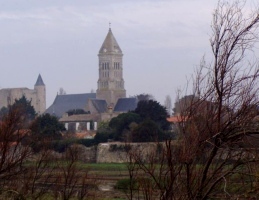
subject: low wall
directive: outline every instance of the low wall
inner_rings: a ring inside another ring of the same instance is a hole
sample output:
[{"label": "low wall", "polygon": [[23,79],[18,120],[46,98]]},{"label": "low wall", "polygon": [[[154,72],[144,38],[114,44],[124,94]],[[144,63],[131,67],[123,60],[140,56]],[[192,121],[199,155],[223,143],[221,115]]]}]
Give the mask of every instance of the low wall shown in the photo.
[{"label": "low wall", "polygon": [[118,142],[114,142],[110,143],[100,143],[97,148],[97,153],[96,162],[99,163],[124,163],[128,161],[129,156],[127,155],[129,151],[134,154],[138,156],[141,156],[143,160],[144,159],[148,157],[147,155],[155,154],[156,154],[158,145],[157,143],[131,143],[127,144]]},{"label": "low wall", "polygon": [[96,163],[97,151],[95,150],[97,150],[95,146],[93,147],[86,147],[82,145],[75,145],[74,148],[77,148],[79,151],[79,157],[78,159],[86,163]]}]

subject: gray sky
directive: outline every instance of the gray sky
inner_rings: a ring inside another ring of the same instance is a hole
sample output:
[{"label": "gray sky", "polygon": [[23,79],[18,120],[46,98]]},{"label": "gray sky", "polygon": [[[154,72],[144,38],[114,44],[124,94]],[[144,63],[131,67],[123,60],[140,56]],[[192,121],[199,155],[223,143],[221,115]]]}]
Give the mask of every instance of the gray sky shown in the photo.
[{"label": "gray sky", "polygon": [[63,87],[67,94],[86,93],[97,89],[98,69],[98,52],[108,31],[110,21],[113,33],[124,54],[124,77],[127,96],[143,93],[150,93],[163,104],[166,95],[170,95],[174,103],[177,89],[185,85],[187,77],[190,77],[203,55],[210,51],[209,44],[210,27],[213,11],[218,0],[91,0],[43,0],[0,0],[0,67],[1,71],[0,88],[28,87],[32,89],[40,72],[47,88],[47,107],[52,103],[60,87]]}]

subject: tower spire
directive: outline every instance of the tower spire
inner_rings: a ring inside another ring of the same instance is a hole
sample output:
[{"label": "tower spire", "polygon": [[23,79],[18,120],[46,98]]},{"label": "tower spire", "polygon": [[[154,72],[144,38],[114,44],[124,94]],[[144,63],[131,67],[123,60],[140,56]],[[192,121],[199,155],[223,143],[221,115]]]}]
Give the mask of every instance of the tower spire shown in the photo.
[{"label": "tower spire", "polygon": [[98,87],[96,97],[99,99],[105,99],[108,105],[112,107],[115,105],[118,99],[126,97],[126,90],[124,89],[123,68],[123,59],[122,61],[123,54],[111,30],[111,23],[109,23],[109,30],[107,35],[99,51],[98,58],[99,56],[99,72]]},{"label": "tower spire", "polygon": [[37,80],[35,84],[35,86],[45,86],[45,85],[42,79],[41,74],[39,74]]}]

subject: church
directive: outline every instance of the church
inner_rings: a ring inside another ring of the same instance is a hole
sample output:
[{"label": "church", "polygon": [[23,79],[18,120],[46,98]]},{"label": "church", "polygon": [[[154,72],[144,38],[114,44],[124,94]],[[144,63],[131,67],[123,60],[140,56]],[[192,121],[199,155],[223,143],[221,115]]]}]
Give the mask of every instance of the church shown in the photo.
[{"label": "church", "polygon": [[[126,91],[124,87],[123,70],[123,54],[121,49],[112,32],[110,27],[108,33],[99,51],[98,55],[99,63],[98,61],[99,78],[97,82],[97,89],[96,93],[71,94],[57,95],[53,103],[45,112],[58,117],[60,121],[65,123],[67,130],[69,125],[70,124],[74,124],[76,130],[80,129],[80,127],[86,127],[89,131],[90,122],[92,123],[91,127],[96,130],[97,122],[109,120],[121,113],[133,110],[137,107],[137,98],[126,98]],[[89,113],[90,114],[84,114],[68,115],[67,112],[73,110],[77,110],[79,109]]]},{"label": "church", "polygon": [[[70,94],[57,95],[54,101],[50,107],[46,109],[46,87],[40,74],[39,75],[33,89],[23,88],[5,88],[0,90],[0,109],[3,107],[7,107],[15,102],[15,99],[19,99],[24,96],[30,101],[36,112],[38,114],[48,113],[59,118],[60,121],[65,123],[65,124],[68,129],[69,124],[74,124],[77,130],[81,127],[87,127],[88,131],[90,124],[95,130],[99,121],[107,121],[121,113],[133,110],[137,107],[137,98],[126,98],[126,91],[124,86],[123,71],[123,54],[121,49],[112,32],[111,28],[109,28],[108,33],[98,53],[98,66],[99,78],[97,82],[97,88],[96,93]],[[83,110],[86,114],[80,114],[68,115],[67,111],[72,111],[75,110]]]}]

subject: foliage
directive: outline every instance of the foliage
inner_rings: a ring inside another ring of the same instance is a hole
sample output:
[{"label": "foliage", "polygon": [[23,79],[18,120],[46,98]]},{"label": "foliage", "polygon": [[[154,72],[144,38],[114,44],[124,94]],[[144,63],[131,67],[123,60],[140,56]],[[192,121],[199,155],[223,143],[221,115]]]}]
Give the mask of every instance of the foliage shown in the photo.
[{"label": "foliage", "polygon": [[[123,113],[112,119],[109,124],[109,127],[105,127],[105,130],[109,130],[105,137],[109,137],[111,136],[113,140],[117,141],[136,142],[142,142],[159,141],[164,139],[168,139],[169,134],[164,134],[164,130],[168,130],[170,126],[169,122],[167,122],[167,113],[166,109],[157,102],[153,100],[149,100],[145,101],[139,101],[137,108],[133,112]],[[99,136],[99,129],[97,135]]]},{"label": "foliage", "polygon": [[158,141],[159,135],[163,133],[160,132],[162,132],[159,128],[157,124],[153,121],[149,119],[147,119],[138,125],[132,132],[132,141],[135,142],[154,142]]},{"label": "foliage", "polygon": [[62,153],[66,151],[71,145],[75,143],[75,140],[71,140],[65,139],[67,140],[56,140],[49,142],[49,149],[51,149],[59,153]]},{"label": "foliage", "polygon": [[9,106],[8,110],[9,109],[17,109],[21,110],[22,114],[23,112],[24,118],[24,122],[27,126],[32,120],[34,120],[36,116],[36,113],[34,108],[31,104],[31,101],[27,100],[25,96],[23,96],[19,99],[15,99],[15,101],[13,105]]},{"label": "foliage", "polygon": [[138,114],[141,118],[143,122],[144,120],[148,119],[153,120],[158,126],[160,128],[163,130],[167,130],[170,128],[170,124],[167,120],[168,115],[165,107],[161,105],[157,101],[151,100],[147,100],[149,101],[142,101],[138,102],[137,108],[135,109],[134,113]]},{"label": "foliage", "polygon": [[89,147],[93,146],[97,144],[97,140],[93,139],[79,139],[75,142],[78,144],[81,144],[87,147]]},{"label": "foliage", "polygon": [[113,139],[116,140],[124,140],[124,136],[123,133],[130,130],[130,126],[133,122],[138,123],[142,120],[141,119],[139,115],[135,113],[129,112],[128,113],[124,113],[120,114],[116,117],[111,119],[110,124],[109,122],[109,126],[113,131]]},{"label": "foliage", "polygon": [[[59,140],[62,138],[61,131],[65,131],[66,130],[64,126],[64,124],[60,123],[56,117],[49,114],[45,114],[38,116],[32,123],[30,127],[32,134],[27,140],[26,142],[30,144],[34,151],[37,152],[46,147],[51,148],[53,148],[53,143],[52,145],[51,141]],[[58,146],[59,142],[56,147],[54,144],[54,147],[60,151],[64,150],[64,145],[59,145]]]},{"label": "foliage", "polygon": [[149,94],[141,93],[143,94],[135,95],[135,97],[136,97],[138,101],[143,101],[154,100],[154,99],[153,95]]},{"label": "foliage", "polygon": [[114,186],[115,188],[123,191],[123,192],[127,192],[131,187],[131,183],[133,187],[131,188],[135,190],[139,188],[137,187],[139,187],[137,182],[136,180],[126,179],[122,179],[117,181],[115,186]]},{"label": "foliage", "polygon": [[102,132],[98,131],[95,136],[94,140],[96,145],[100,143],[104,143],[109,141],[107,140],[111,140],[113,139],[112,134],[112,133],[108,131],[104,132]]},{"label": "foliage", "polygon": [[7,107],[2,107],[0,110],[0,120],[6,115],[7,115],[9,110],[8,109]]},{"label": "foliage", "polygon": [[32,124],[30,128],[33,134],[36,135],[41,138],[57,139],[61,139],[61,131],[65,131],[66,130],[63,123],[60,123],[57,118],[57,117],[51,115],[47,113],[48,114],[45,114],[38,116]]},{"label": "foliage", "polygon": [[109,125],[109,121],[102,121],[98,123],[98,131],[102,132],[106,131],[110,129]]}]

